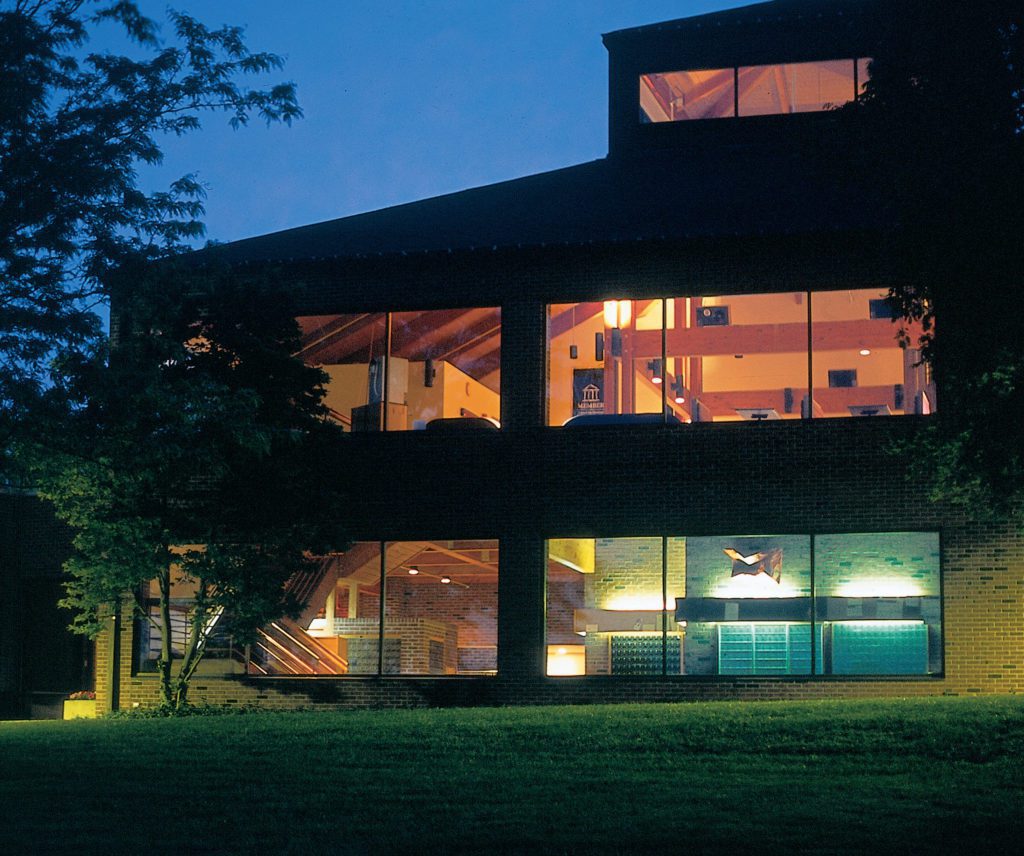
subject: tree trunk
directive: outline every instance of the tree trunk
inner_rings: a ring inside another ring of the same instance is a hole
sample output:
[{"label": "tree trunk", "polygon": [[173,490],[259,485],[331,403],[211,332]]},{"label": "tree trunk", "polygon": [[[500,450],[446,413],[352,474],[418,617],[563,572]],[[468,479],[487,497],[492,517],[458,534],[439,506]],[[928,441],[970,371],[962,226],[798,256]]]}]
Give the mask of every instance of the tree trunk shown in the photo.
[{"label": "tree trunk", "polygon": [[175,698],[176,693],[172,687],[172,674],[173,654],[171,612],[170,605],[170,565],[163,569],[158,577],[159,593],[159,609],[162,628],[161,637],[161,655],[158,664],[158,670],[160,682],[160,698],[162,706],[176,706]]},{"label": "tree trunk", "polygon": [[189,634],[176,680],[174,705],[177,710],[187,705],[187,695],[191,679],[205,651],[207,636],[206,629],[209,616],[207,586],[203,580],[199,580],[194,606],[191,616]]}]

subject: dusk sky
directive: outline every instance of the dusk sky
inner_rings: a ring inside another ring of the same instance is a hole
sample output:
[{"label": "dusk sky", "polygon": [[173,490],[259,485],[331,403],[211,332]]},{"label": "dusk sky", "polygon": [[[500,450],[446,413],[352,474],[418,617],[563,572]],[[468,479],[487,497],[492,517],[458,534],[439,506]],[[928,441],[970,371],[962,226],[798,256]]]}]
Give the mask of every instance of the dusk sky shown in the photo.
[{"label": "dusk sky", "polygon": [[[208,185],[207,222],[209,238],[226,241],[352,214],[600,158],[607,153],[607,55],[600,38],[603,32],[744,5],[724,0],[300,0],[183,0],[171,4],[210,25],[229,23],[245,26],[249,48],[276,52],[288,59],[283,73],[270,78],[295,80],[305,118],[291,127],[257,124],[232,132],[223,117],[206,117],[203,130],[180,140],[166,140],[163,169],[142,173],[142,184],[153,190],[190,171]],[[142,11],[165,22],[166,0],[141,0]],[[91,47],[120,47],[100,37]]]}]

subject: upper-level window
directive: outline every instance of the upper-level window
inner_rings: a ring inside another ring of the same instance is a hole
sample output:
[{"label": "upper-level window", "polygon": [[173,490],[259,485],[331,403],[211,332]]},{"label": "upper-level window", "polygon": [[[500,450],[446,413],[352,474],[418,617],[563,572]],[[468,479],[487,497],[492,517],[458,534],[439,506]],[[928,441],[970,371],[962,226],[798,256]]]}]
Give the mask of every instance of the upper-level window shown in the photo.
[{"label": "upper-level window", "polygon": [[688,120],[823,111],[853,100],[867,78],[868,59],[862,58],[680,71],[646,74],[639,79],[640,121],[646,123],[674,122]]},{"label": "upper-level window", "polygon": [[[548,345],[548,424],[620,421],[706,422],[931,413],[935,407],[935,389],[917,350],[901,348],[885,291],[872,289],[825,292],[793,292],[556,304],[549,306]],[[903,325],[911,343],[922,334],[917,326]]]},{"label": "upper-level window", "polygon": [[298,319],[302,330],[302,346],[299,354],[307,363],[322,367],[329,376],[326,401],[333,418],[350,431],[395,431],[442,427],[458,422],[498,427],[500,414],[500,362],[501,320],[498,306],[463,309],[305,316]]}]

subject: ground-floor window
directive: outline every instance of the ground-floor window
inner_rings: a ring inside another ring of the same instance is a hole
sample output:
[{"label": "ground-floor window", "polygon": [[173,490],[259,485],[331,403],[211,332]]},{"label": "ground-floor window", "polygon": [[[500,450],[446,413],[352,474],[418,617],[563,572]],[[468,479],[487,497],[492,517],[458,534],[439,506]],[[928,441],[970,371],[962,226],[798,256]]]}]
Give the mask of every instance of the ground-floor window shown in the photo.
[{"label": "ground-floor window", "polygon": [[[155,582],[149,582],[138,594],[139,609],[134,622],[133,647],[133,670],[136,674],[155,673],[158,669],[165,629],[159,606],[159,593]],[[219,612],[210,618],[206,630],[207,639],[199,669],[199,674],[226,674],[243,672],[245,665],[245,647],[234,637],[230,615]],[[180,579],[173,579],[169,606],[169,621],[170,653],[172,660],[180,660],[184,655],[194,616],[194,585]]]},{"label": "ground-floor window", "polygon": [[317,570],[291,583],[307,606],[297,619],[284,618],[263,627],[251,649],[249,669],[253,675],[493,675],[497,670],[498,542],[490,539],[440,541],[360,542],[341,555],[325,558]]},{"label": "ground-floor window", "polygon": [[904,532],[676,537],[555,539],[548,541],[547,600],[547,674],[553,675],[922,675],[942,672],[940,547],[938,533]]}]

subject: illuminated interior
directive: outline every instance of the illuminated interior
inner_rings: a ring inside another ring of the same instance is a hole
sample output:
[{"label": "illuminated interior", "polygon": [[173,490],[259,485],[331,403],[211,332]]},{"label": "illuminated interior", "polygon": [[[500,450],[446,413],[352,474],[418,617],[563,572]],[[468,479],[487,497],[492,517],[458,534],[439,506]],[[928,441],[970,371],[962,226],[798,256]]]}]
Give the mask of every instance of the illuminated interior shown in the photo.
[{"label": "illuminated interior", "polygon": [[[612,301],[549,305],[548,340],[548,424],[557,426],[602,417],[665,413],[668,420],[682,423],[930,413],[936,409],[934,386],[917,350],[899,347],[899,325],[894,323],[884,289],[862,289],[832,292],[803,292]],[[916,324],[901,324],[910,342],[916,342],[922,332]]]},{"label": "illuminated interior", "polygon": [[293,580],[297,593],[309,599],[306,608],[296,620],[283,619],[264,628],[249,668],[253,674],[422,675],[491,675],[497,669],[498,543],[494,540],[386,542],[383,551],[380,542],[359,542],[340,555],[325,558],[316,573],[304,580]]},{"label": "illuminated interior", "polygon": [[690,120],[822,111],[851,101],[867,79],[870,60],[862,58],[795,63],[665,72],[641,75],[639,79],[640,120],[644,123],[678,122]]},{"label": "illuminated interior", "polygon": [[348,431],[413,430],[442,426],[450,420],[474,420],[481,426],[500,424],[500,309],[484,308],[298,317],[302,333],[300,355],[307,364],[319,366],[329,374],[326,402],[334,419]]},{"label": "illuminated interior", "polygon": [[860,533],[816,536],[796,535],[589,539],[555,539],[548,542],[547,649],[549,676],[662,674],[675,675],[922,675],[942,672],[941,610],[938,536],[934,533]]},{"label": "illuminated interior", "polygon": [[[136,619],[133,637],[133,670],[137,673],[156,672],[161,654],[163,633],[159,608],[159,589],[155,580],[142,587],[138,597],[144,613]],[[241,673],[245,667],[245,650],[232,636],[230,616],[219,612],[210,617],[207,627],[208,636],[204,655],[198,666],[199,674],[218,674]],[[171,648],[172,659],[181,659],[184,655],[192,620],[196,586],[194,582],[184,579],[172,571],[169,607]]]}]

